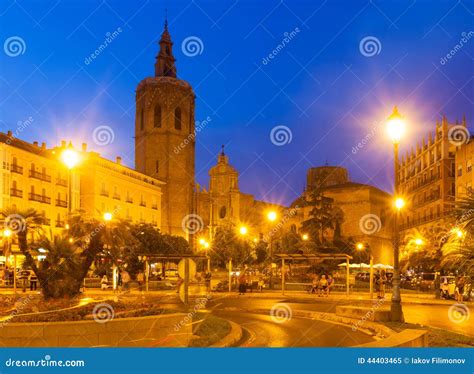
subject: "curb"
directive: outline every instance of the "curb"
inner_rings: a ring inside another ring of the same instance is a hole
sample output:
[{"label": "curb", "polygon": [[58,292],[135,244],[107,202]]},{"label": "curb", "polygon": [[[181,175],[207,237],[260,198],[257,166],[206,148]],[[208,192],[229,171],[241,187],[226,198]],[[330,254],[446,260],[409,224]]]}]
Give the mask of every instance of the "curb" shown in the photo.
[{"label": "curb", "polygon": [[225,320],[231,325],[231,330],[227,336],[226,336],[217,343],[214,344],[208,347],[212,348],[222,348],[231,347],[241,340],[243,334],[241,326],[229,320]]}]

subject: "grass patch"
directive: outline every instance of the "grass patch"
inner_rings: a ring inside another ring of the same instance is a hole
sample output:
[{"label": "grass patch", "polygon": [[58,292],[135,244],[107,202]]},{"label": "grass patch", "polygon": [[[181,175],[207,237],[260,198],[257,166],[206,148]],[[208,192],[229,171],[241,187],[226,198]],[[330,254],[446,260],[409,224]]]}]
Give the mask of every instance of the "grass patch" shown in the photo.
[{"label": "grass patch", "polygon": [[193,339],[190,343],[189,347],[206,347],[214,344],[218,342],[223,338],[229,334],[231,330],[231,326],[229,322],[223,319],[217,317],[210,314],[200,313],[196,313],[193,317],[193,322],[202,321],[193,326],[193,335],[199,336]]},{"label": "grass patch", "polygon": [[435,328],[427,326],[422,326],[418,324],[404,323],[388,322],[382,323],[395,331],[399,332],[405,329],[420,329],[428,331],[428,343],[429,347],[474,347],[474,338],[472,337],[460,334],[446,330]]}]

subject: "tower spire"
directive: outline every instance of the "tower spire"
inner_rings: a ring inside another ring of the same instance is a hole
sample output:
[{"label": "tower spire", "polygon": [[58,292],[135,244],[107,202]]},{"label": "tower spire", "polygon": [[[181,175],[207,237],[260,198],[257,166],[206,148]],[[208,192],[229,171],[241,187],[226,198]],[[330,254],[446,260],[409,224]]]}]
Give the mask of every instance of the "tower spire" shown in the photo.
[{"label": "tower spire", "polygon": [[177,74],[176,70],[175,61],[172,51],[173,42],[172,42],[170,34],[168,30],[168,25],[167,10],[166,8],[164,27],[159,43],[160,49],[156,57],[155,68],[155,76],[163,76],[176,78]]}]

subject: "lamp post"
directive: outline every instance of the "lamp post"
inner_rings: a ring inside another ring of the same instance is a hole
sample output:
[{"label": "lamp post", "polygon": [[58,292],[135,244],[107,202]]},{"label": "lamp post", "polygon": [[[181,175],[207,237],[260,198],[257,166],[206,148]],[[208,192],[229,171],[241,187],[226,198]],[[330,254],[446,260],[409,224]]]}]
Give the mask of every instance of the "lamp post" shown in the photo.
[{"label": "lamp post", "polygon": [[210,258],[209,254],[208,253],[210,247],[210,243],[205,240],[204,238],[200,238],[199,241],[199,243],[201,246],[205,251],[205,255],[207,259],[207,271],[209,272],[211,271]]},{"label": "lamp post", "polygon": [[404,200],[399,197],[399,146],[400,140],[405,131],[405,121],[398,111],[398,109],[395,105],[393,112],[388,119],[387,124],[388,133],[394,146],[394,196],[396,197],[395,204],[396,211],[394,217],[393,224],[394,230],[393,237],[394,265],[392,283],[391,316],[391,321],[403,322],[404,320],[401,302],[400,285],[399,247],[399,228],[398,223],[400,211],[405,204]]},{"label": "lamp post", "polygon": [[[269,287],[271,289],[273,289],[273,266],[272,268],[273,262],[273,233],[271,233],[270,236],[270,251],[269,255],[270,261],[270,268]],[[267,213],[267,217],[268,221],[273,222],[277,219],[277,213],[274,211],[270,211]]]},{"label": "lamp post", "polygon": [[79,153],[74,150],[71,145],[68,148],[64,149],[61,155],[61,160],[68,170],[68,198],[67,202],[68,212],[68,216],[70,217],[72,210],[72,170],[79,162]]}]

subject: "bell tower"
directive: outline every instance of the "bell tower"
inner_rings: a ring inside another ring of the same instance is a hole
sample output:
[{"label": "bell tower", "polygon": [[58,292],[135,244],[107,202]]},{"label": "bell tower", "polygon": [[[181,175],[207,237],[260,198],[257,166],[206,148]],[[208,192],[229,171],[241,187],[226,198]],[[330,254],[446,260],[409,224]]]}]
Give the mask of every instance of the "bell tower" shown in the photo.
[{"label": "bell tower", "polygon": [[162,204],[161,208],[162,224],[161,229],[163,233],[182,236],[190,240],[189,233],[183,229],[183,224],[194,211],[195,141],[195,121],[194,117],[195,103],[195,96],[192,88],[188,82],[178,79],[173,52],[173,43],[168,28],[167,19],[159,43],[159,51],[156,57],[155,68],[155,76],[143,79],[138,85],[136,91],[135,150],[136,170],[167,183],[162,187]]}]

